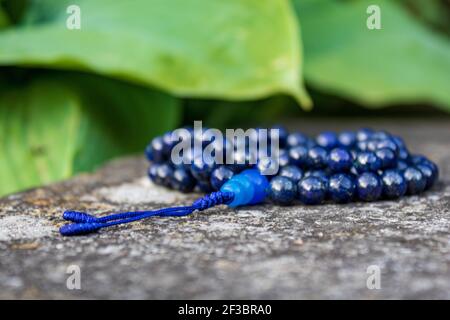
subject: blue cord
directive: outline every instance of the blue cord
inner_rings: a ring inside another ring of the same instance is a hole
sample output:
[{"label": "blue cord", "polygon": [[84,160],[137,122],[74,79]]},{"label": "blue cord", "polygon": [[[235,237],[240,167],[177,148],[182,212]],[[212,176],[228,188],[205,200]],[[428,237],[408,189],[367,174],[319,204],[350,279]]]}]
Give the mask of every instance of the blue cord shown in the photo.
[{"label": "blue cord", "polygon": [[171,216],[183,216],[188,215],[197,210],[202,211],[220,204],[230,204],[234,198],[234,194],[231,192],[214,192],[197,200],[190,206],[185,206],[165,208],[157,210],[147,211],[124,212],[98,218],[86,213],[77,211],[65,211],[62,217],[66,220],[74,222],[74,223],[64,225],[60,229],[60,233],[65,236],[69,236],[85,234],[97,231],[103,228],[132,222],[154,216],[160,216],[164,217]]}]

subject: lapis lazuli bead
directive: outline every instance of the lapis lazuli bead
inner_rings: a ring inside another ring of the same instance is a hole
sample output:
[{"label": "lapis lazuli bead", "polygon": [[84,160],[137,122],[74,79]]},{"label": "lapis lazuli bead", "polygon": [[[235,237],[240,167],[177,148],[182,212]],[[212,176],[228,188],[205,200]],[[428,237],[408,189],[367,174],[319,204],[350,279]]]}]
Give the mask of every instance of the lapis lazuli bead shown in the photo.
[{"label": "lapis lazuli bead", "polygon": [[208,181],[209,183],[210,175],[215,166],[211,161],[205,161],[202,156],[199,156],[194,159],[191,166],[191,173],[197,180]]},{"label": "lapis lazuli bead", "polygon": [[345,149],[341,148],[336,148],[332,150],[331,150],[329,154],[328,155],[327,164],[330,170],[334,172],[337,172],[348,171],[351,167],[353,163],[351,154]]},{"label": "lapis lazuli bead", "polygon": [[341,133],[338,136],[339,145],[342,147],[346,148],[350,148],[354,146],[357,140],[356,139],[356,134],[353,132],[349,131],[345,131]]},{"label": "lapis lazuli bead", "polygon": [[190,172],[185,170],[181,168],[178,168],[174,170],[172,175],[170,184],[173,189],[178,190],[185,193],[190,192],[194,189],[195,183],[195,181]]},{"label": "lapis lazuli bead", "polygon": [[427,179],[426,178],[419,169],[413,167],[409,167],[403,172],[403,176],[406,181],[407,187],[407,193],[412,195],[420,193],[424,191],[426,187],[427,183]]},{"label": "lapis lazuli bead", "polygon": [[305,204],[309,204],[313,205],[322,203],[325,198],[327,191],[327,186],[324,181],[320,178],[312,176],[310,176],[302,179],[298,184],[298,196],[301,202]]},{"label": "lapis lazuli bead", "polygon": [[431,188],[435,181],[433,170],[429,165],[425,164],[418,164],[417,163],[416,168],[420,170],[422,174],[426,181],[426,187],[424,188],[428,189]]},{"label": "lapis lazuli bead", "polygon": [[203,193],[209,193],[213,191],[214,191],[211,185],[210,181],[206,180],[197,180],[197,182],[194,190]]},{"label": "lapis lazuli bead", "polygon": [[391,149],[396,155],[398,154],[399,150],[398,146],[390,139],[385,139],[380,141],[376,144],[376,148],[377,150],[385,148]]},{"label": "lapis lazuli bead", "polygon": [[356,134],[357,138],[357,141],[364,141],[370,139],[371,135],[373,134],[373,130],[368,128],[363,128],[359,130],[358,130]]},{"label": "lapis lazuli bead", "polygon": [[332,175],[329,179],[328,188],[328,192],[331,199],[336,202],[341,203],[345,203],[349,202],[353,199],[355,192],[355,183],[353,179],[350,175],[346,174],[339,173],[339,174]]},{"label": "lapis lazuli bead", "polygon": [[320,178],[326,185],[328,182],[329,174],[324,170],[309,170],[311,171],[307,171],[304,173],[304,177],[315,177]]},{"label": "lapis lazuli bead", "polygon": [[287,151],[285,149],[281,149],[278,156],[278,163],[280,168],[285,166],[289,165],[290,161],[289,155]]},{"label": "lapis lazuli bead", "polygon": [[328,150],[330,150],[338,146],[339,141],[337,136],[336,133],[327,131],[329,132],[324,132],[320,134],[316,137],[316,141],[317,145]]},{"label": "lapis lazuli bead", "polygon": [[300,145],[292,148],[289,151],[289,157],[291,164],[296,165],[300,167],[304,167],[307,165],[308,157],[308,148],[305,146]]},{"label": "lapis lazuli bead", "polygon": [[381,168],[381,162],[374,152],[366,151],[368,152],[360,152],[357,157],[355,162],[355,166],[359,173],[371,171],[376,171]]},{"label": "lapis lazuli bead", "polygon": [[279,173],[278,174],[279,176],[283,176],[288,178],[292,180],[294,183],[298,183],[303,177],[303,172],[300,168],[296,166],[290,165],[291,166],[286,166],[280,169]]},{"label": "lapis lazuli bead", "polygon": [[301,133],[297,132],[296,132],[288,135],[287,140],[287,147],[290,148],[296,147],[299,146],[306,146],[309,139],[307,136]]},{"label": "lapis lazuli bead", "polygon": [[156,184],[165,186],[170,187],[171,185],[171,180],[173,173],[173,169],[167,164],[166,163],[158,164],[154,163],[149,169],[149,173],[148,171],[149,176],[154,183]]},{"label": "lapis lazuli bead", "polygon": [[280,176],[275,176],[270,182],[268,190],[268,196],[274,203],[282,205],[289,205],[293,202],[296,197],[297,193],[297,187],[295,183],[289,178]]},{"label": "lapis lazuli bead", "polygon": [[152,140],[151,145],[152,155],[153,161],[157,163],[161,163],[165,161],[166,159],[165,151],[164,146],[164,142],[162,138],[163,137],[157,137]]},{"label": "lapis lazuli bead", "polygon": [[278,129],[279,131],[279,146],[281,147],[285,147],[287,143],[287,141],[289,134],[288,130],[283,126],[279,125],[275,125],[277,126],[274,126],[270,129]]},{"label": "lapis lazuli bead", "polygon": [[375,174],[371,172],[365,172],[358,176],[356,180],[356,189],[357,195],[360,200],[367,201],[373,201],[377,200],[381,197],[383,188],[382,183],[379,177]]},{"label": "lapis lazuli bead", "polygon": [[225,166],[220,166],[218,167],[212,171],[210,179],[211,185],[214,190],[220,190],[223,184],[229,180],[234,176],[234,172]]},{"label": "lapis lazuli bead", "polygon": [[396,157],[394,151],[388,148],[383,148],[375,151],[375,155],[380,159],[381,165],[380,167],[384,169],[385,168],[389,168],[393,167],[396,163]]},{"label": "lapis lazuli bead", "polygon": [[407,189],[407,185],[405,180],[403,176],[399,171],[390,169],[385,171],[382,175],[383,191],[383,195],[387,198],[397,198],[402,196],[406,194]]},{"label": "lapis lazuli bead", "polygon": [[307,156],[307,164],[310,168],[319,169],[325,167],[328,155],[327,151],[322,147],[317,146],[310,149],[309,150]]}]

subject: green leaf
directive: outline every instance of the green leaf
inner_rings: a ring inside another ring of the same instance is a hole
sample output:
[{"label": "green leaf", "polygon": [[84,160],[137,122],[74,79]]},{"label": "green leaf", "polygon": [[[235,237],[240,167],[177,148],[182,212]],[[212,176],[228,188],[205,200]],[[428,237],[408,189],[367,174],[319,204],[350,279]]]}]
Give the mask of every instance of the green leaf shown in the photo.
[{"label": "green leaf", "polygon": [[5,28],[9,23],[9,21],[7,17],[5,12],[3,10],[1,6],[0,9],[0,29]]},{"label": "green leaf", "polygon": [[262,98],[278,93],[291,94],[307,108],[311,105],[303,86],[299,71],[302,67],[299,36],[296,18],[288,0],[137,0],[131,1],[81,0],[76,3],[81,9],[81,30],[67,30],[66,25],[66,7],[71,1],[44,0],[35,3],[30,10],[26,23],[22,28],[0,33],[0,65],[28,65],[91,71],[101,74],[154,86],[178,96],[237,100]]},{"label": "green leaf", "polygon": [[397,103],[411,103],[430,102],[450,110],[450,40],[433,33],[417,22],[393,1],[381,0],[374,2],[381,7],[382,30],[369,30],[366,26],[366,9],[374,1],[295,0],[295,7],[301,20],[305,51],[305,78],[313,86],[326,92],[349,97],[363,104],[374,107]]},{"label": "green leaf", "polygon": [[112,157],[130,152],[142,151],[151,137],[173,127],[178,119],[178,106],[175,99],[160,93],[143,88],[132,86],[115,81],[86,75],[54,75],[53,80],[39,79],[24,87],[3,89],[0,98],[0,149],[2,153],[0,160],[0,195],[66,178],[80,171],[91,170]]}]

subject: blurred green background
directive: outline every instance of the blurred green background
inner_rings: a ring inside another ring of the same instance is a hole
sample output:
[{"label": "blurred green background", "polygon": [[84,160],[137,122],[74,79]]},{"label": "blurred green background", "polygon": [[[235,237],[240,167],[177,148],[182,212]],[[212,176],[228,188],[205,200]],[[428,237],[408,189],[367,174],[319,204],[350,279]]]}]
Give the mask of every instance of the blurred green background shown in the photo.
[{"label": "blurred green background", "polygon": [[[450,110],[450,3],[443,0],[131,0],[0,0],[0,196],[27,188],[67,178],[77,173],[92,170],[111,158],[141,151],[153,136],[195,120],[203,120],[206,126],[219,128],[264,125],[295,117],[319,117],[380,116],[403,117],[446,116]],[[381,8],[381,30],[368,30],[366,8],[373,3]],[[66,27],[68,5],[74,4],[81,9],[81,30],[71,30]]]}]

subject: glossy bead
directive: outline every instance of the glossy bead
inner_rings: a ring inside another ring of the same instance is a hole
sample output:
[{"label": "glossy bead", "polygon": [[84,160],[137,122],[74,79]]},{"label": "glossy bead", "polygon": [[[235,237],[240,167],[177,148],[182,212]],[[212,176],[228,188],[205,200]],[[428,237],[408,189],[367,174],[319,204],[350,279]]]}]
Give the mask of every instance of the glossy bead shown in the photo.
[{"label": "glossy bead", "polygon": [[207,181],[209,182],[210,176],[211,173],[215,166],[214,163],[204,161],[203,157],[201,156],[194,159],[190,169],[192,176],[198,180]]},{"label": "glossy bead", "polygon": [[203,193],[210,193],[213,191],[214,191],[210,183],[210,181],[198,180],[195,186],[195,191]]},{"label": "glossy bead", "polygon": [[354,164],[359,173],[371,171],[376,171],[381,168],[381,162],[379,158],[372,152],[360,152],[357,157]]},{"label": "glossy bead", "polygon": [[383,188],[382,187],[382,183],[380,179],[376,174],[369,172],[365,172],[358,176],[356,180],[356,189],[357,195],[360,200],[367,201],[373,201],[378,200],[381,196]]},{"label": "glossy bead", "polygon": [[328,150],[332,149],[338,146],[339,141],[337,135],[333,132],[328,131],[320,134],[316,137],[316,142],[319,146]]},{"label": "glossy bead", "polygon": [[398,198],[406,194],[407,189],[407,185],[405,180],[403,176],[399,171],[390,169],[384,172],[381,177],[383,185],[383,195],[387,198],[391,199]]},{"label": "glossy bead", "polygon": [[274,203],[282,205],[287,205],[291,204],[294,200],[297,194],[297,187],[295,183],[289,178],[280,176],[275,176],[270,182],[268,190],[268,196]]},{"label": "glossy bead", "polygon": [[166,160],[166,156],[164,150],[164,142],[162,138],[163,137],[157,137],[152,140],[151,145],[151,150],[153,161],[157,163],[161,163],[165,161]]},{"label": "glossy bead", "polygon": [[165,156],[166,160],[170,158],[170,154],[172,149],[175,144],[175,143],[172,139],[172,132],[170,131],[171,132],[167,132],[162,136],[163,146],[163,152]]},{"label": "glossy bead", "polygon": [[194,188],[195,184],[195,180],[190,173],[190,172],[185,170],[181,168],[178,168],[173,171],[171,178],[170,184],[173,189],[178,190],[182,192],[191,192]]},{"label": "glossy bead", "polygon": [[280,169],[279,174],[277,175],[281,176],[286,177],[290,179],[296,184],[303,178],[303,171],[299,168],[297,166],[289,165],[291,166],[286,166]]},{"label": "glossy bead", "polygon": [[298,147],[294,147],[289,150],[289,155],[290,163],[297,166],[301,167],[305,167],[307,165],[308,157],[308,148],[304,146],[296,146]]},{"label": "glossy bead", "polygon": [[330,170],[334,172],[339,172],[348,171],[351,167],[353,163],[351,154],[346,150],[342,148],[336,148],[332,150],[331,150],[329,154],[328,155],[327,164]]},{"label": "glossy bead", "polygon": [[390,139],[385,139],[377,142],[376,147],[377,151],[378,150],[386,148],[390,149],[397,155],[399,151],[399,149],[397,145]]},{"label": "glossy bead", "polygon": [[401,160],[397,161],[396,169],[401,172],[407,169],[408,168],[408,164],[404,161]]},{"label": "glossy bead", "polygon": [[153,164],[149,169],[148,174],[150,178],[155,184],[162,185],[168,187],[172,186],[171,185],[171,181],[173,173],[173,169],[167,164],[165,163],[161,163],[163,164]]},{"label": "glossy bead", "polygon": [[249,204],[252,200],[255,192],[255,188],[249,179],[238,174],[228,181],[221,187],[220,191],[225,192],[232,192],[234,195],[233,201],[227,206],[235,207]]},{"label": "glossy bead", "polygon": [[403,176],[406,182],[407,188],[407,193],[411,195],[414,195],[422,192],[426,189],[427,180],[426,178],[419,169],[413,167],[409,167],[403,172]]},{"label": "glossy bead", "polygon": [[394,153],[395,152],[390,149],[386,148],[383,148],[376,151],[375,150],[375,155],[380,159],[381,165],[380,167],[384,169],[385,168],[389,168],[393,167],[396,163],[396,157]]},{"label": "glossy bead", "polygon": [[285,149],[281,149],[279,153],[278,159],[280,168],[285,166],[289,165],[290,161],[289,155],[287,151]]},{"label": "glossy bead", "polygon": [[410,157],[410,153],[409,152],[404,146],[403,148],[399,148],[398,154],[398,158],[399,160],[408,161]]},{"label": "glossy bead", "polygon": [[234,176],[234,172],[225,166],[219,166],[219,167],[213,170],[211,174],[210,181],[212,188],[217,191],[221,188],[223,184],[229,180]]},{"label": "glossy bead", "polygon": [[298,146],[306,146],[307,143],[309,139],[306,135],[303,134],[298,132],[294,132],[294,133],[289,134],[287,138],[287,146],[288,148],[292,148]]},{"label": "glossy bead", "polygon": [[322,170],[311,170],[305,172],[304,177],[315,177],[320,178],[323,182],[327,184],[328,183],[328,179],[329,177],[326,171]]},{"label": "glossy bead", "polygon": [[314,176],[310,176],[302,179],[298,184],[298,196],[301,202],[305,204],[318,204],[322,203],[325,198],[327,191],[327,187],[323,179]]},{"label": "glossy bead", "polygon": [[339,174],[332,175],[329,179],[328,188],[328,192],[331,199],[336,202],[341,203],[345,203],[349,202],[353,199],[355,192],[355,183],[353,179],[350,175],[346,174],[339,173]]},{"label": "glossy bead", "polygon": [[307,156],[307,165],[311,168],[318,169],[323,168],[326,164],[327,159],[328,155],[327,151],[323,148],[318,146],[310,149],[309,149]]},{"label": "glossy bead", "polygon": [[356,134],[357,140],[358,141],[364,141],[369,139],[373,133],[373,130],[368,128],[363,128],[359,130],[358,130]]},{"label": "glossy bead", "polygon": [[433,170],[429,165],[425,164],[419,164],[415,166],[421,171],[421,172],[426,181],[426,185],[425,189],[427,189],[431,188],[435,181]]},{"label": "glossy bead", "polygon": [[354,146],[357,140],[356,139],[356,135],[354,132],[350,131],[344,131],[338,135],[338,141],[340,146],[346,148],[350,148]]},{"label": "glossy bead", "polygon": [[254,192],[253,197],[249,203],[250,204],[256,204],[261,202],[266,198],[267,194],[267,189],[269,185],[269,182],[266,176],[260,174],[258,170],[254,169],[248,169],[244,171],[240,174],[248,178],[252,183],[254,187]]}]

